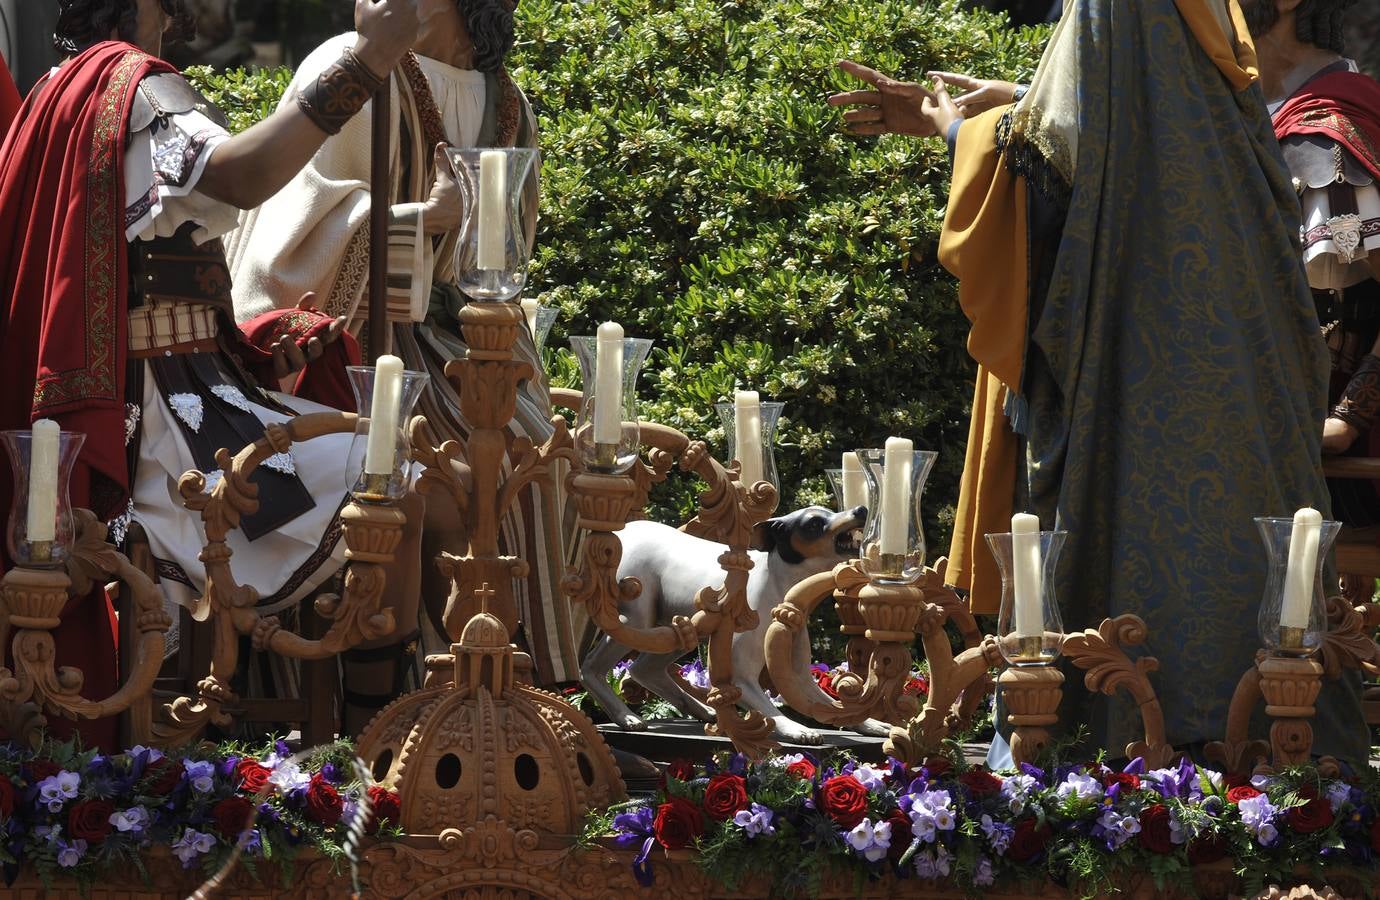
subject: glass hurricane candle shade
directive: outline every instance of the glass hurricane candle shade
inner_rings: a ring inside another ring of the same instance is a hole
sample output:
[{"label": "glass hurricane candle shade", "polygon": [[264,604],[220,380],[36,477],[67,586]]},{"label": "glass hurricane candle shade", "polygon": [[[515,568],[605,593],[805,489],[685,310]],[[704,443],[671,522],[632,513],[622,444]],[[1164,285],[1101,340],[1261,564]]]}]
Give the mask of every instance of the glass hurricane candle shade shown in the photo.
[{"label": "glass hurricane candle shade", "polygon": [[600,404],[610,402],[597,391],[596,369],[599,339],[595,336],[572,336],[568,339],[580,367],[583,389],[581,406],[577,414],[573,443],[586,471],[604,474],[616,474],[628,470],[637,458],[640,440],[636,401],[636,381],[654,342],[649,339],[623,338],[620,396],[613,399],[618,406],[619,429],[616,442],[606,439],[613,435],[598,432],[596,424]]},{"label": "glass hurricane candle shade", "polygon": [[[1012,533],[987,534],[985,538],[1000,570],[1002,590],[997,629],[999,650],[1010,665],[1019,667],[1049,664],[1060,655],[1063,636],[1063,625],[1057,602],[1055,575],[1059,556],[1067,536],[1063,531],[1042,531],[1014,537],[1030,540],[1030,547],[1015,547]],[[1028,554],[1037,542],[1039,550],[1038,561]]]},{"label": "glass hurricane candle shade", "polygon": [[909,501],[904,512],[905,540],[898,552],[887,552],[888,548],[883,546],[883,524],[886,514],[882,488],[886,475],[886,452],[882,449],[857,450],[862,464],[867,486],[868,516],[862,539],[864,568],[870,576],[879,581],[889,583],[909,583],[918,579],[923,572],[927,554],[921,511],[921,502],[926,481],[937,457],[936,451],[914,451],[911,455],[909,487]]},{"label": "glass hurricane candle shade", "polygon": [[[835,511],[841,511],[845,509],[844,500],[843,469],[825,469],[835,498]],[[850,536],[850,542],[851,552],[858,553],[862,547],[862,537],[865,532],[865,528],[855,530]],[[875,499],[868,489],[865,506],[869,516],[871,510],[876,506]],[[865,476],[863,480],[867,485]]]},{"label": "glass hurricane candle shade", "polygon": [[1258,628],[1262,643],[1269,651],[1285,655],[1306,656],[1321,647],[1327,630],[1326,597],[1323,576],[1324,563],[1341,527],[1341,522],[1323,521],[1317,527],[1316,548],[1308,547],[1313,561],[1291,578],[1289,570],[1295,523],[1293,518],[1257,517],[1256,522],[1267,550],[1268,562],[1266,584],[1259,611]]},{"label": "glass hurricane candle shade", "polygon": [[449,148],[447,153],[458,178],[464,205],[462,225],[456,245],[454,263],[458,287],[466,296],[479,301],[505,301],[514,299],[525,288],[530,251],[521,211],[525,187],[539,159],[539,151],[529,148]]},{"label": "glass hurricane candle shade", "polygon": [[539,357],[543,351],[551,330],[560,313],[559,307],[542,305],[538,307],[533,330],[533,339]]},{"label": "glass hurricane candle shade", "polygon": [[347,372],[360,414],[356,426],[346,470],[349,490],[356,499],[366,502],[386,502],[401,499],[409,489],[412,452],[408,428],[413,409],[429,379],[428,373],[402,371],[397,399],[391,473],[366,472],[371,419],[367,416],[373,407],[376,369],[371,366],[347,366]]},{"label": "glass hurricane candle shade", "polygon": [[[768,482],[780,492],[780,483],[774,455],[775,435],[785,403],[777,401],[760,401],[758,405],[760,424],[759,446],[760,452],[757,468],[761,473],[761,480]],[[738,455],[736,422],[737,410],[734,402],[722,402],[714,404],[726,436],[727,459],[744,462]]]},{"label": "glass hurricane candle shade", "polygon": [[[11,466],[14,493],[6,531],[6,548],[13,564],[28,567],[60,566],[68,559],[75,536],[69,494],[69,485],[72,471],[85,437],[84,433],[63,431],[57,433],[55,455],[50,446],[47,467],[49,474],[41,486],[32,485],[34,438],[31,430],[2,431]],[[52,509],[29,509],[33,500]]]}]

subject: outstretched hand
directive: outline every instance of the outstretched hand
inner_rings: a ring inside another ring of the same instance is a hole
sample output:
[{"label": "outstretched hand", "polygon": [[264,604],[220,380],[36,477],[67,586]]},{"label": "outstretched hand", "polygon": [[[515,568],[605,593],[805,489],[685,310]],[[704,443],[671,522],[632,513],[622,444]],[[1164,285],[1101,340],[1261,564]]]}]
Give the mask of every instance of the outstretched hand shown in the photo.
[{"label": "outstretched hand", "polygon": [[961,116],[970,117],[994,108],[1014,102],[1017,85],[1013,82],[978,79],[965,74],[933,71],[926,74],[932,79],[938,78],[948,86],[960,89],[964,92],[953,100]]},{"label": "outstretched hand", "polygon": [[961,116],[942,79],[935,78],[930,88],[918,83],[898,81],[861,64],[843,59],[837,65],[843,71],[874,87],[870,89],[834,94],[828,98],[829,105],[848,107],[843,116],[846,129],[854,134],[871,135],[892,133],[928,137],[946,133],[953,122]]},{"label": "outstretched hand", "polygon": [[[281,337],[272,347],[274,374],[280,380],[289,378],[299,372],[312,362],[320,358],[328,345],[335,342],[345,330],[347,320],[343,316],[337,318],[331,323],[324,336],[316,336],[309,339],[304,346],[299,344],[288,335]],[[313,309],[316,298],[315,292],[307,292],[299,301],[295,308],[305,311]]]}]

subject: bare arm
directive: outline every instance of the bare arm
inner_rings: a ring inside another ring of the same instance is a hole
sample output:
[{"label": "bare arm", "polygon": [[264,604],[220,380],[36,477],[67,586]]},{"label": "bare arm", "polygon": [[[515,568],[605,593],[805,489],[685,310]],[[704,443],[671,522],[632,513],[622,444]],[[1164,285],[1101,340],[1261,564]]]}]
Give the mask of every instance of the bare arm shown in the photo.
[{"label": "bare arm", "polygon": [[[260,205],[283,188],[313,156],[330,135],[295,104],[286,104],[266,119],[221,144],[210,157],[197,187],[202,194],[243,209],[251,209]],[[390,71],[415,40],[417,29],[416,0],[355,0],[355,20],[359,37],[354,48],[355,58],[376,76]]]}]

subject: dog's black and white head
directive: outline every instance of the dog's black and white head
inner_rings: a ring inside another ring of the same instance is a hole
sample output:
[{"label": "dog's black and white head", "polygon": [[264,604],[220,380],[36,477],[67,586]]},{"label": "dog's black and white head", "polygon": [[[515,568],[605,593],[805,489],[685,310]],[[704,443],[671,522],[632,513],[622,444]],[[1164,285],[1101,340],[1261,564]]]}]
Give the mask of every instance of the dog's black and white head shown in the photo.
[{"label": "dog's black and white head", "polygon": [[756,548],[777,556],[785,563],[795,565],[810,559],[832,558],[845,559],[854,553],[853,532],[865,526],[867,507],[860,507],[835,513],[823,507],[811,506],[760,523],[754,531],[754,544]]}]

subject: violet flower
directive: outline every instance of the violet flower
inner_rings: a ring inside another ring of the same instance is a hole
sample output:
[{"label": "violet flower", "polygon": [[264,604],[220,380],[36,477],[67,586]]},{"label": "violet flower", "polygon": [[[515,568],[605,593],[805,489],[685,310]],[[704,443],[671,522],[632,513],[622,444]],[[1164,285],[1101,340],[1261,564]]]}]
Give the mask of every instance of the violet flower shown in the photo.
[{"label": "violet flower", "polygon": [[614,838],[616,846],[623,848],[632,847],[640,842],[641,846],[632,863],[633,873],[640,886],[649,887],[654,883],[654,876],[650,854],[655,844],[654,826],[655,812],[651,806],[641,806],[633,810],[618,814],[613,820]]},{"label": "violet flower", "polygon": [[1279,836],[1274,821],[1279,812],[1278,808],[1271,804],[1267,794],[1261,794],[1257,796],[1242,800],[1237,805],[1242,823],[1252,831],[1262,846],[1271,846]]},{"label": "violet flower", "polygon": [[180,838],[171,847],[173,853],[182,863],[184,869],[189,868],[198,857],[210,851],[214,845],[216,839],[210,834],[197,831],[187,826]]},{"label": "violet flower", "polygon": [[57,840],[57,862],[60,867],[69,868],[76,866],[87,851],[88,843],[82,839],[77,839],[69,843],[61,840]]},{"label": "violet flower", "polygon": [[973,875],[974,885],[980,887],[991,887],[995,882],[995,875],[992,863],[987,857],[979,857],[976,864]]},{"label": "violet flower", "polygon": [[1139,821],[1135,816],[1124,814],[1114,809],[1110,809],[1103,812],[1093,829],[1094,836],[1102,838],[1108,850],[1117,850],[1142,830]]},{"label": "violet flower", "polygon": [[187,780],[191,785],[194,791],[205,794],[211,792],[213,788],[213,779],[215,768],[212,763],[204,761],[195,761],[184,758],[183,762]]},{"label": "violet flower", "polygon": [[979,825],[982,832],[987,839],[995,854],[999,856],[1005,855],[1014,834],[1014,827],[1010,824],[992,819],[990,815],[984,814],[981,819]]},{"label": "violet flower", "polygon": [[891,834],[891,824],[886,821],[873,822],[865,818],[851,830],[843,834],[844,840],[853,851],[869,862],[877,862],[886,857],[890,846]]},{"label": "violet flower", "polygon": [[118,810],[110,815],[109,822],[120,832],[142,831],[150,824],[150,817],[148,812],[143,806],[136,806],[123,810]]},{"label": "violet flower", "polygon": [[737,811],[732,821],[735,825],[743,829],[749,839],[762,835],[770,836],[776,832],[773,823],[775,814],[769,807],[753,802],[749,809]]},{"label": "violet flower", "polygon": [[55,813],[60,811],[67,800],[76,798],[80,784],[80,776],[75,773],[62,770],[57,774],[43,779],[38,785],[40,802],[46,805],[49,812]]},{"label": "violet flower", "polygon": [[942,877],[946,877],[950,874],[953,855],[941,844],[937,844],[933,848],[916,853],[913,859],[913,863],[918,877],[925,880],[935,880]]}]

